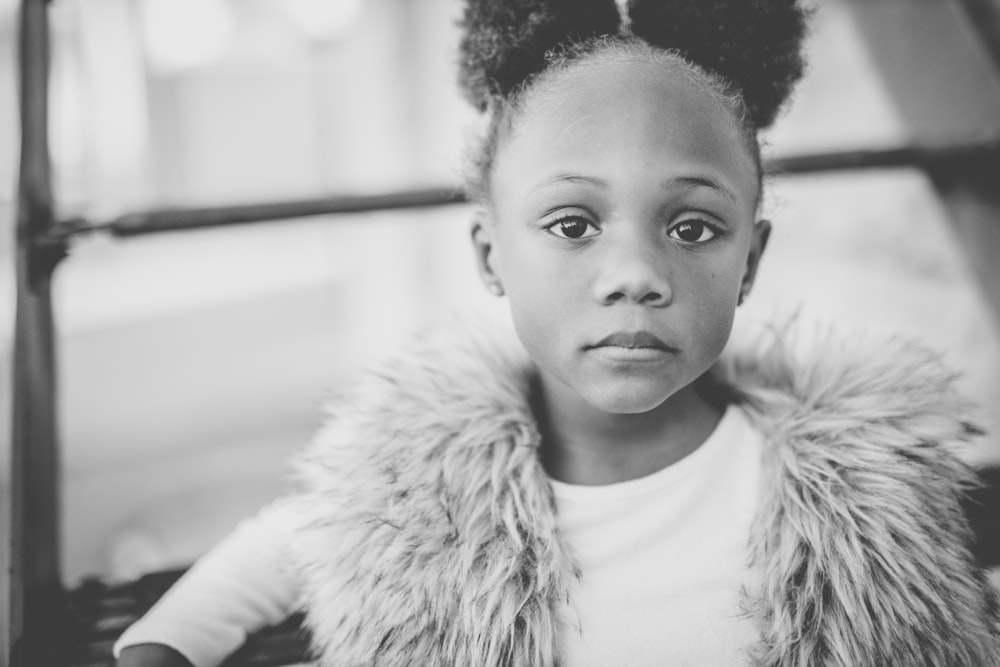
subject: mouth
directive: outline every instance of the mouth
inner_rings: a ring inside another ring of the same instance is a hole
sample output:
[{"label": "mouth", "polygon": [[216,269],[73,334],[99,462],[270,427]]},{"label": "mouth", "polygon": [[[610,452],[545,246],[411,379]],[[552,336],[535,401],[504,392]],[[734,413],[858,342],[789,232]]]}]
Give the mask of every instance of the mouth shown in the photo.
[{"label": "mouth", "polygon": [[647,331],[639,331],[622,331],[613,333],[586,347],[587,351],[593,351],[612,360],[627,361],[653,361],[662,359],[678,351],[665,343],[662,339]]},{"label": "mouth", "polygon": [[616,332],[602,339],[589,347],[593,348],[604,347],[618,347],[628,349],[635,349],[646,348],[657,349],[665,351],[672,351],[673,349],[655,335],[647,331],[640,330],[631,332],[625,331]]}]

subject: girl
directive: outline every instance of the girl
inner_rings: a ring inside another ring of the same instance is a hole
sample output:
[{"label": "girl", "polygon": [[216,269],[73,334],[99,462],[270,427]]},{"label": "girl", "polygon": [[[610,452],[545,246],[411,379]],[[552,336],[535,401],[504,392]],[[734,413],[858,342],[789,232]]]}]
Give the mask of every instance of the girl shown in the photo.
[{"label": "girl", "polygon": [[481,332],[429,339],[366,380],[349,404],[337,409],[301,463],[302,491],[229,537],[121,639],[121,664],[216,664],[252,631],[303,605],[320,665],[570,665],[968,666],[1000,663],[995,602],[972,558],[958,500],[971,475],[951,451],[976,433],[937,358],[911,345],[824,340],[809,357],[793,354],[778,340],[766,348],[720,360],[737,306],[750,292],[770,227],[757,217],[762,178],[757,132],[771,123],[800,72],[804,14],[793,0],[636,0],[620,8],[611,0],[474,0],[465,11],[462,71],[465,91],[492,118],[469,189],[478,206],[471,237],[486,288],[507,295],[520,347]]}]

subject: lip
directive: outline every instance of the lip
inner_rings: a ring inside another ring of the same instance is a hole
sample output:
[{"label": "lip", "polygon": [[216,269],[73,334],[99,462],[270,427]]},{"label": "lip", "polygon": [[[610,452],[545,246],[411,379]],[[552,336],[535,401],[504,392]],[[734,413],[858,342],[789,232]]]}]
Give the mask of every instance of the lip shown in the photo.
[{"label": "lip", "polygon": [[599,341],[595,344],[590,346],[591,348],[606,347],[617,347],[629,349],[637,349],[646,348],[657,349],[665,351],[672,351],[673,349],[658,337],[648,331],[642,330],[636,331],[621,331],[610,334]]},{"label": "lip", "polygon": [[587,351],[592,351],[608,359],[618,361],[656,361],[676,353],[676,349],[668,345],[661,339],[650,332],[643,330],[636,331],[621,331],[613,333],[603,338],[594,344],[587,346]]}]

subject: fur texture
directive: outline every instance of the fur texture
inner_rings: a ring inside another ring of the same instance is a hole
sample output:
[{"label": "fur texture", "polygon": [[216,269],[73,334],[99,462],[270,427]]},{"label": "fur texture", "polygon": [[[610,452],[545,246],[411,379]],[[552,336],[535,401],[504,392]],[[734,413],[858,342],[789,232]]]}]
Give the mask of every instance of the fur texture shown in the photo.
[{"label": "fur texture", "polygon": [[[372,375],[332,417],[299,464],[304,491],[293,499],[304,519],[292,548],[303,576],[304,604],[317,655],[324,666],[385,665],[539,667],[558,664],[556,608],[580,573],[569,548],[558,535],[552,491],[535,453],[540,439],[526,401],[532,373],[518,346],[479,334],[429,340]],[[761,639],[752,649],[752,664],[771,667],[945,666],[964,667],[1000,664],[997,618],[993,597],[969,551],[970,535],[958,503],[972,476],[952,451],[978,432],[935,355],[909,344],[828,338],[806,355],[795,354],[777,338],[767,349],[729,355],[713,372],[710,383],[722,395],[744,404],[767,440],[764,489],[747,555],[762,580],[759,589],[744,591],[746,609],[757,620]]]}]

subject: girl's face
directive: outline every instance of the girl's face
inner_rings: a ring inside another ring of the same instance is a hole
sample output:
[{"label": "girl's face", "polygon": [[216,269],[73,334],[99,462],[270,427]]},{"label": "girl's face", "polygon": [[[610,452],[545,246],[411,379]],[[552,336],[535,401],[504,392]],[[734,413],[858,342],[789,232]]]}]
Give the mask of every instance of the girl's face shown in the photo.
[{"label": "girl's face", "polygon": [[631,57],[591,61],[570,67],[532,91],[511,132],[498,148],[491,182],[493,219],[476,222],[472,234],[484,279],[499,282],[509,297],[515,327],[550,393],[579,398],[607,413],[640,413],[654,409],[687,387],[716,361],[728,339],[738,298],[749,289],[769,231],[766,221],[754,225],[758,190],[756,169],[731,113],[703,86],[671,66]]}]

